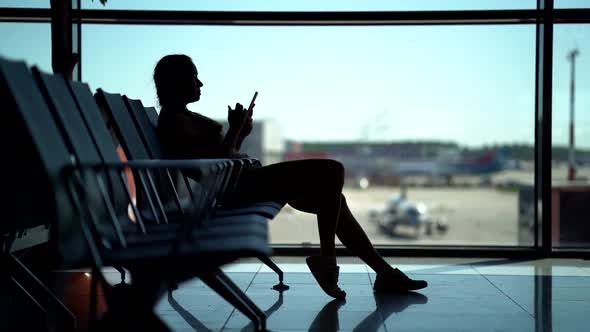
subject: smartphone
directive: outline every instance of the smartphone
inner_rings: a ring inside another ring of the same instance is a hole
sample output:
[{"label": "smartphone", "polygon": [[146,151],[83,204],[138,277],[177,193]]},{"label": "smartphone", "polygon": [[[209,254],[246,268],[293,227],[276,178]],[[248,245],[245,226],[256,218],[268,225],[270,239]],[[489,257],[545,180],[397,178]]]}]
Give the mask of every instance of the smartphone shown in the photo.
[{"label": "smartphone", "polygon": [[256,99],[258,95],[258,94],[257,90],[254,94],[250,104],[247,110],[247,114],[249,117],[253,115],[252,114],[253,110],[252,109],[254,105]]}]

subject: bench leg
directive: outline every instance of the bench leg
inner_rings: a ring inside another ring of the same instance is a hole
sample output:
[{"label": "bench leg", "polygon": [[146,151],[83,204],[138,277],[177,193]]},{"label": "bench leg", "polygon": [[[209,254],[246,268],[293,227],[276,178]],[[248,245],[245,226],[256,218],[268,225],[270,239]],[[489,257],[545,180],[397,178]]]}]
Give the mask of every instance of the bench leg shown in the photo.
[{"label": "bench leg", "polygon": [[257,305],[234,283],[227,275],[220,270],[217,272],[216,277],[224,282],[227,286],[232,288],[237,294],[241,296],[246,303],[248,305],[255,311],[257,315],[258,315],[266,320],[266,313],[259,309]]},{"label": "bench leg", "polygon": [[121,277],[121,283],[125,283],[126,276],[126,272],[123,267],[119,266],[112,266],[120,273]]},{"label": "bench leg", "polygon": [[247,296],[244,292],[220,271],[216,273],[208,273],[201,276],[200,277],[205,283],[247,317],[254,323],[257,331],[266,331],[266,314],[258,308]]},{"label": "bench leg", "polygon": [[283,276],[284,278],[283,272],[272,260],[269,256],[265,255],[259,255],[258,258],[266,265],[270,268],[276,273],[278,274],[279,279],[279,283],[273,286],[273,290],[274,289],[280,292],[284,291],[289,289],[289,286],[283,283]]}]

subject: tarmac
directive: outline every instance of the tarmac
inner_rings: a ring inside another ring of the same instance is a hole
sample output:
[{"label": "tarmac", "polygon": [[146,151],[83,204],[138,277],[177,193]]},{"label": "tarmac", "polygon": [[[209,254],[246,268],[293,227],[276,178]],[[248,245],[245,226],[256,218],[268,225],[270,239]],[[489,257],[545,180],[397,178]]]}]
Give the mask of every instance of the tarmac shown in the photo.
[{"label": "tarmac", "polygon": [[[353,214],[374,244],[379,245],[431,245],[528,246],[532,243],[519,243],[519,232],[530,232],[525,228],[519,229],[518,186],[532,186],[534,182],[534,171],[532,165],[528,168],[517,170],[510,170],[493,174],[484,186],[482,176],[455,177],[453,186],[439,186],[433,187],[417,186],[407,188],[407,200],[425,203],[431,216],[444,217],[448,224],[448,230],[444,233],[427,235],[423,230],[417,235],[413,229],[400,229],[394,234],[383,230],[375,223],[370,221],[369,214],[371,210],[383,210],[387,201],[400,194],[400,187],[370,186],[366,189],[345,187],[344,194]],[[276,218],[269,223],[271,242],[275,244],[319,244],[316,215],[303,213],[286,206]],[[554,185],[564,182],[567,172],[565,165],[554,165],[552,180]],[[578,173],[582,183],[590,184],[590,167],[580,168]]]},{"label": "tarmac", "polygon": [[[518,237],[517,221],[518,207],[518,194],[512,191],[501,191],[489,188],[408,188],[407,197],[410,201],[425,203],[431,211],[431,215],[443,216],[447,218],[448,232],[441,234],[426,235],[423,229],[417,237],[413,229],[401,229],[394,234],[383,231],[376,223],[370,221],[369,211],[383,209],[387,201],[399,194],[399,187],[371,187],[365,190],[357,189],[345,189],[344,194],[352,212],[374,244],[385,245],[397,244],[406,245],[516,245]],[[286,244],[319,243],[316,216],[298,211],[288,206],[269,224],[271,241],[275,244]]]}]

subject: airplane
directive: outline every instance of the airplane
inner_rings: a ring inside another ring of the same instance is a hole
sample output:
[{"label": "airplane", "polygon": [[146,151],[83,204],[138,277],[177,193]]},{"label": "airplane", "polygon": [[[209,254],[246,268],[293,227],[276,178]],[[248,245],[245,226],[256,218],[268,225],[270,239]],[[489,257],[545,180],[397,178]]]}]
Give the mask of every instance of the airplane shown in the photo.
[{"label": "airplane", "polygon": [[419,202],[413,202],[407,199],[405,187],[402,191],[399,196],[395,196],[386,202],[385,208],[381,211],[373,210],[369,212],[369,220],[377,224],[381,230],[389,234],[399,234],[399,227],[409,227],[413,229],[414,237],[419,237],[422,232],[423,227],[425,235],[443,234],[447,232],[449,227],[445,216],[437,216],[433,215],[425,203]]}]

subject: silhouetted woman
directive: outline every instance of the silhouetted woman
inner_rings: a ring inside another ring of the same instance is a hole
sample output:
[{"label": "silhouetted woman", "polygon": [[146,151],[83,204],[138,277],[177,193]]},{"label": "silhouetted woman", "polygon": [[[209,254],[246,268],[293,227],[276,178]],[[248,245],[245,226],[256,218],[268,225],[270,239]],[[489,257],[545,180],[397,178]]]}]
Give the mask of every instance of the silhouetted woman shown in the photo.
[{"label": "silhouetted woman", "polygon": [[[412,280],[399,270],[391,267],[378,253],[352,214],[342,193],[344,178],[344,169],[341,163],[326,159],[309,159],[284,162],[246,170],[241,176],[238,183],[235,196],[243,203],[262,201],[274,201],[287,203],[295,209],[317,215],[321,250],[321,255],[307,258],[306,261],[313,275],[323,290],[329,295],[336,298],[344,298],[347,294],[337,286],[339,269],[336,263],[335,246],[335,234],[352,253],[359,257],[377,273],[374,290],[380,292],[398,292],[425,288],[428,284],[422,280]],[[172,159],[225,158],[237,157],[242,143],[252,130],[252,118],[239,102],[233,110],[228,106],[229,129],[223,133],[221,124],[211,119],[188,110],[185,105],[199,100],[203,83],[199,80],[197,69],[190,58],[185,55],[169,55],[162,58],[155,67],[154,78],[161,109],[158,121],[158,134],[167,156]]]}]

